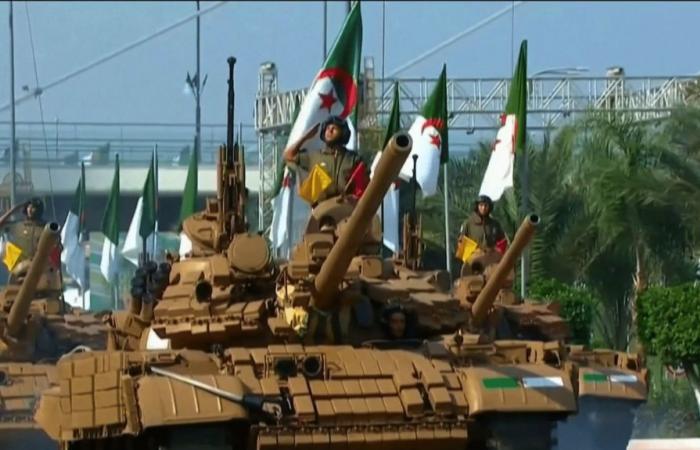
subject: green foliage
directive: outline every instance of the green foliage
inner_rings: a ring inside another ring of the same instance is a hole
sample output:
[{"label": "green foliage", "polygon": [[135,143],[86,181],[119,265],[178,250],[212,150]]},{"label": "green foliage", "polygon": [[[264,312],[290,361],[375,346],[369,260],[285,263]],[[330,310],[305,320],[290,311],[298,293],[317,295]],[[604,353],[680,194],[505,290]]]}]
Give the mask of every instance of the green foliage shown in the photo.
[{"label": "green foliage", "polygon": [[694,364],[700,362],[700,310],[700,287],[691,283],[669,287],[657,286],[651,287],[641,295],[638,310],[639,335],[648,352],[658,356],[664,362],[670,364]]},{"label": "green foliage", "polygon": [[649,396],[647,402],[641,406],[637,414],[634,438],[640,439],[659,438],[683,438],[700,436],[700,420],[692,391],[686,380],[681,377],[675,379],[670,376],[667,367],[657,358],[648,358],[647,364],[650,374]]},{"label": "green foliage", "polygon": [[537,279],[531,284],[529,291],[530,297],[536,300],[545,301],[557,301],[561,306],[561,315],[568,321],[572,336],[572,342],[578,344],[590,345],[591,341],[592,327],[594,312],[598,304],[598,300],[594,297],[590,291],[582,287],[577,287],[565,284],[553,279],[550,278],[546,279]]}]

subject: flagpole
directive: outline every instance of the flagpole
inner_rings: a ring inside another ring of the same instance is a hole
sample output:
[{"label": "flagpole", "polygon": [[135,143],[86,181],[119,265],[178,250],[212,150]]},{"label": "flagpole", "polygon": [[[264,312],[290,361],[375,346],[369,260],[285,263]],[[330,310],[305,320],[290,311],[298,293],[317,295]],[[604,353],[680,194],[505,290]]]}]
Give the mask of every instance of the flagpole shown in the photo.
[{"label": "flagpole", "polygon": [[16,148],[15,144],[16,138],[15,96],[15,90],[14,86],[15,80],[14,55],[14,37],[13,14],[13,2],[10,0],[9,7],[10,54],[10,80],[11,124],[10,160],[10,207],[14,207],[16,203]]},{"label": "flagpole", "polygon": [[322,65],[325,61],[327,56],[327,0],[324,0],[323,3],[323,54]]},{"label": "flagpole", "polygon": [[443,190],[444,194],[444,204],[445,226],[445,247],[446,269],[449,274],[450,274],[450,280],[452,276],[451,268],[452,269],[451,259],[450,244],[449,209],[448,194],[448,188],[449,184],[448,179],[448,164],[444,162],[443,167],[443,176],[444,186]]},{"label": "flagpole", "polygon": [[159,193],[159,178],[158,173],[159,169],[158,158],[158,146],[157,142],[154,146],[153,154],[154,160],[154,173],[155,195],[154,203],[155,213],[155,218],[156,218],[154,226],[153,244],[152,246],[153,260],[156,260],[158,237],[159,225],[158,221],[159,205],[158,199]]}]

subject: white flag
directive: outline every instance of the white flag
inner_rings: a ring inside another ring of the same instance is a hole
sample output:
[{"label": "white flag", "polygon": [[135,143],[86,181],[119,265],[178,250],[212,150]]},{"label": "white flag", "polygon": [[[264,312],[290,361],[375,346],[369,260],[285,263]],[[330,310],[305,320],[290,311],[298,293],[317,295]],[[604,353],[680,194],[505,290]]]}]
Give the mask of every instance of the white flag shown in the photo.
[{"label": "white flag", "polygon": [[86,286],[85,261],[85,255],[83,247],[80,245],[79,234],[79,218],[73,211],[69,211],[65,222],[61,232],[61,239],[63,247],[61,255],[61,262],[66,266],[66,271],[78,284],[83,290]]},{"label": "white flag", "polygon": [[[139,254],[142,253],[143,247],[142,237],[140,236],[139,232],[143,210],[143,197],[139,197],[121,252],[123,257],[133,264],[138,266],[139,258]],[[153,257],[156,251],[155,246],[156,232],[154,232],[147,237],[146,244],[147,252]]]},{"label": "white flag", "polygon": [[433,120],[427,120],[422,116],[418,115],[409,130],[409,133],[413,141],[413,146],[410,154],[403,166],[400,173],[401,178],[409,182],[413,174],[413,155],[417,155],[416,168],[416,179],[421,189],[423,197],[433,195],[437,192],[437,185],[440,168],[440,159],[442,142],[440,133]]},{"label": "white flag", "polygon": [[511,114],[506,116],[500,129],[499,129],[492,153],[480,188],[480,195],[485,195],[491,198],[494,202],[500,199],[504,191],[514,185],[513,179],[515,148],[515,142],[517,130],[517,119],[515,114]]}]

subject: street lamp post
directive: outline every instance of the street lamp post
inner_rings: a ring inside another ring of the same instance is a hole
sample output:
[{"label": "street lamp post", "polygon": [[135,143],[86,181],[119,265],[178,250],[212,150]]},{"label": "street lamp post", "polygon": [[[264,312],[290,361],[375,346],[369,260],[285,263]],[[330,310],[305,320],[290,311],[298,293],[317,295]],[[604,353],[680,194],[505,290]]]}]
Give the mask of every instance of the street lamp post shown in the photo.
[{"label": "street lamp post", "polygon": [[531,79],[543,75],[579,75],[588,72],[590,68],[579,66],[566,66],[564,67],[554,67],[541,70],[535,73],[530,76]]},{"label": "street lamp post", "polygon": [[190,76],[189,72],[187,73],[186,82],[185,93],[191,93],[194,97],[196,105],[195,130],[195,146],[194,151],[197,156],[198,160],[201,158],[201,94],[205,86],[207,78],[206,75],[202,81],[200,74],[200,18],[199,14],[200,8],[200,2],[197,0],[196,5],[197,5],[196,30],[196,71],[194,77]]}]

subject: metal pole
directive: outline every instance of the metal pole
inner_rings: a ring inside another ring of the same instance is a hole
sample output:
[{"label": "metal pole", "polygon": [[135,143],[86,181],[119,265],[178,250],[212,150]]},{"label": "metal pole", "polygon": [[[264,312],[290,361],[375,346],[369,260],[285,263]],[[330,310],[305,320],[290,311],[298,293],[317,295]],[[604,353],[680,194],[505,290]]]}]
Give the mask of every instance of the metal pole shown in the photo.
[{"label": "metal pole", "polygon": [[451,268],[452,268],[451,260],[450,243],[449,211],[448,194],[448,165],[446,162],[443,166],[443,177],[444,185],[443,189],[444,193],[444,204],[445,226],[445,248],[446,268],[448,273],[452,276]]},{"label": "metal pole", "polygon": [[[523,198],[521,215],[527,215],[529,208],[529,166],[527,149],[523,147],[522,180],[522,192]],[[520,290],[521,298],[525,299],[527,294],[528,267],[527,260],[528,262],[529,249],[525,249],[521,257],[521,288]]]},{"label": "metal pole", "polygon": [[16,203],[16,127],[15,104],[15,90],[14,86],[15,82],[14,55],[14,40],[13,17],[13,2],[10,0],[9,7],[9,19],[10,41],[10,89],[11,97],[10,101],[11,105],[11,131],[10,154],[10,170],[11,176],[10,181],[11,185],[10,192],[10,207],[14,207]]},{"label": "metal pole", "polygon": [[[383,97],[385,84],[385,26],[386,22],[385,17],[385,0],[382,0],[382,31],[381,62],[381,91],[380,102],[383,102]],[[382,257],[384,256],[385,248],[384,242],[385,228],[385,218],[384,201],[381,202],[380,215],[382,238]],[[389,191],[391,194],[393,187]],[[399,219],[401,216],[399,211],[399,213]],[[396,253],[398,253],[398,249],[396,249]]]},{"label": "metal pole", "polygon": [[323,61],[324,64],[327,56],[327,0],[324,0],[323,3]]},{"label": "metal pole", "polygon": [[201,155],[201,113],[200,102],[201,84],[200,61],[200,2],[197,0],[196,3],[197,10],[196,27],[196,93],[195,97],[196,103],[196,147],[195,151],[198,156]]}]

